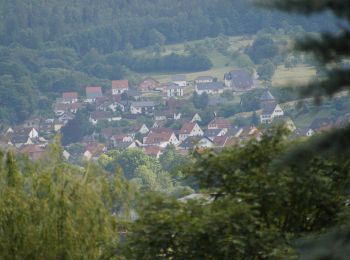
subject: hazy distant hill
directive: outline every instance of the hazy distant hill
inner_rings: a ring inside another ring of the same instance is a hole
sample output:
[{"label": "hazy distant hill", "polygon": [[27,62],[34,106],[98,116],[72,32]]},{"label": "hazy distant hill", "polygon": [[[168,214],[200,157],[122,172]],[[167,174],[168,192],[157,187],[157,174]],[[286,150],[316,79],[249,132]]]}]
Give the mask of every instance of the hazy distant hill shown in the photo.
[{"label": "hazy distant hill", "polygon": [[5,46],[15,42],[29,48],[38,48],[43,44],[51,41],[50,45],[72,47],[79,53],[85,53],[94,47],[104,54],[117,50],[124,50],[129,43],[137,48],[155,44],[164,39],[167,43],[171,43],[216,36],[221,33],[229,35],[238,35],[254,33],[263,28],[269,26],[278,27],[284,24],[299,24],[307,30],[314,30],[330,25],[324,22],[324,17],[305,22],[306,18],[288,16],[284,14],[267,12],[256,8],[249,4],[247,0],[179,0],[175,1],[169,0],[104,0],[94,1],[82,0],[70,1],[66,0],[56,1],[33,0],[27,1],[14,0],[16,1],[1,0],[0,5],[1,16],[0,43]]}]

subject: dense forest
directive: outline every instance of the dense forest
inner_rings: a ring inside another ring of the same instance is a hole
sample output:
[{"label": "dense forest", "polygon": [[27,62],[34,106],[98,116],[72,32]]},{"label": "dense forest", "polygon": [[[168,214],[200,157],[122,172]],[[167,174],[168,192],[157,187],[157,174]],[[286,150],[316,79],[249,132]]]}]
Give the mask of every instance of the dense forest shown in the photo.
[{"label": "dense forest", "polygon": [[209,1],[169,1],[150,0],[114,1],[110,0],[96,1],[44,1],[40,0],[22,1],[11,1],[1,0],[0,5],[0,95],[0,118],[3,123],[19,123],[37,111],[48,109],[53,98],[63,91],[74,90],[82,93],[85,85],[100,85],[107,88],[111,79],[127,78],[133,80],[136,72],[165,71],[201,71],[211,67],[211,61],[201,53],[192,52],[187,55],[171,54],[163,57],[133,57],[132,49],[147,47],[158,48],[166,44],[222,35],[247,35],[255,33],[263,28],[273,27],[277,28],[289,25],[300,25],[306,30],[332,29],[332,23],[323,23],[324,19],[330,19],[330,14],[314,17],[311,21],[299,16],[292,16],[278,12],[264,11],[252,6],[246,0],[234,1],[223,0]]}]

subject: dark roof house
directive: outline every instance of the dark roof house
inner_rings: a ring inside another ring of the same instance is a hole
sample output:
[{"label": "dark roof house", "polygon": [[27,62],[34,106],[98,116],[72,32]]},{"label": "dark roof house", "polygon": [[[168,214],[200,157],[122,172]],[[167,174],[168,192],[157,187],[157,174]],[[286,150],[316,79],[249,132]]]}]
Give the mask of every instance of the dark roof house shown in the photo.
[{"label": "dark roof house", "polygon": [[238,70],[233,70],[228,73],[227,72],[224,76],[225,81],[225,85],[232,88],[236,91],[245,91],[250,90],[253,86],[253,78],[251,74],[247,71],[242,69],[236,69]]}]

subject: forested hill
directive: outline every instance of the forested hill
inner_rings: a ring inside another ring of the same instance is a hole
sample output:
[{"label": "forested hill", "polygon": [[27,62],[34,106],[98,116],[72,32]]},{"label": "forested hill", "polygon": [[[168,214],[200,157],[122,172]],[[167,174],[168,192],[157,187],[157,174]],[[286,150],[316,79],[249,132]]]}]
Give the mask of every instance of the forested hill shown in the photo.
[{"label": "forested hill", "polygon": [[52,100],[64,91],[77,91],[82,94],[85,86],[97,84],[107,88],[111,79],[132,78],[133,72],[139,72],[140,68],[151,67],[155,64],[168,71],[184,70],[201,71],[210,68],[211,64],[207,57],[200,53],[185,56],[171,55],[158,59],[147,57],[141,60],[131,56],[131,49],[151,46],[156,48],[165,44],[216,36],[220,34],[231,35],[253,34],[262,28],[286,26],[286,24],[303,26],[307,30],[318,30],[320,26],[327,26],[331,23],[324,23],[324,17],[316,17],[312,21],[275,12],[263,11],[249,4],[247,0],[103,0],[96,1],[90,0],[25,0],[0,0],[0,124],[21,122],[38,110],[42,112],[50,108]]},{"label": "forested hill", "polygon": [[104,53],[108,53],[126,48],[129,43],[136,48],[140,48],[158,43],[164,36],[166,43],[170,43],[215,36],[221,33],[229,35],[238,35],[254,33],[263,28],[269,26],[278,27],[287,22],[291,24],[300,24],[307,30],[317,30],[321,26],[325,26],[321,19],[316,19],[312,22],[300,17],[291,17],[284,14],[267,12],[254,7],[246,0],[176,0],[101,0],[97,1],[81,0],[72,1],[64,0],[59,1],[49,0],[32,0],[26,1],[16,0],[12,1],[2,0],[0,4],[1,22],[0,44],[7,45],[18,43],[29,48],[40,48],[45,42],[52,46],[61,46],[74,48],[80,55],[87,52],[93,47]]}]

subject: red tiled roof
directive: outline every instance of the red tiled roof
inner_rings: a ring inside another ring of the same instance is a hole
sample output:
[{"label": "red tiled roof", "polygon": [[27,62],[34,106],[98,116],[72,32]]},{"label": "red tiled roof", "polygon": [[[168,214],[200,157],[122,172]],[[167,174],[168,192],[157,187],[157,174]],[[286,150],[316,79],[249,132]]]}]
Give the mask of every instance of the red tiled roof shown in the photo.
[{"label": "red tiled roof", "polygon": [[157,146],[147,146],[149,147],[145,147],[145,153],[150,156],[154,156],[157,157],[161,151],[161,148]]},{"label": "red tiled roof", "polygon": [[114,135],[112,138],[117,142],[123,142],[124,140],[124,138],[128,138],[129,140],[130,136],[126,134],[117,134],[119,135]]},{"label": "red tiled roof", "polygon": [[163,142],[168,142],[170,139],[173,133],[174,132],[150,132],[147,137],[145,143],[146,144],[157,144]]},{"label": "red tiled roof", "polygon": [[39,146],[32,144],[27,145],[23,146],[20,150],[21,153],[31,154],[32,153],[41,152],[45,151],[40,147]]},{"label": "red tiled roof", "polygon": [[220,128],[230,127],[231,125],[231,124],[230,120],[222,117],[216,117],[218,118],[214,118],[209,124],[210,125],[216,125]]},{"label": "red tiled roof", "polygon": [[104,103],[109,101],[109,97],[97,97],[95,103],[96,103],[96,107],[97,106],[104,104]]},{"label": "red tiled roof", "polygon": [[173,133],[173,130],[169,128],[161,127],[157,128],[152,128],[151,127],[150,132],[157,133]]},{"label": "red tiled roof", "polygon": [[187,134],[191,133],[191,132],[195,126],[197,124],[195,123],[185,123],[182,127],[180,131],[180,134]]},{"label": "red tiled roof", "polygon": [[228,139],[225,144],[225,147],[230,146],[238,145],[240,141],[238,138],[232,137]]},{"label": "red tiled roof", "polygon": [[143,79],[140,83],[147,81],[154,81],[155,83],[159,83],[159,81],[151,77],[147,77]]},{"label": "red tiled roof", "polygon": [[224,147],[227,141],[228,141],[228,137],[226,136],[216,136],[213,140],[213,144],[214,142],[215,146],[220,147]]},{"label": "red tiled roof", "polygon": [[93,87],[86,87],[86,93],[102,93],[102,91],[101,87],[97,86]]},{"label": "red tiled roof", "polygon": [[66,99],[71,99],[69,98],[73,99],[77,99],[78,97],[78,93],[76,92],[64,92],[63,94],[62,92],[62,97]]},{"label": "red tiled roof", "polygon": [[129,87],[129,85],[128,80],[112,80],[112,89],[124,89]]},{"label": "red tiled roof", "polygon": [[86,151],[89,151],[92,155],[93,156],[101,155],[102,154],[105,147],[103,144],[96,143],[92,143],[90,144],[86,147]]}]

